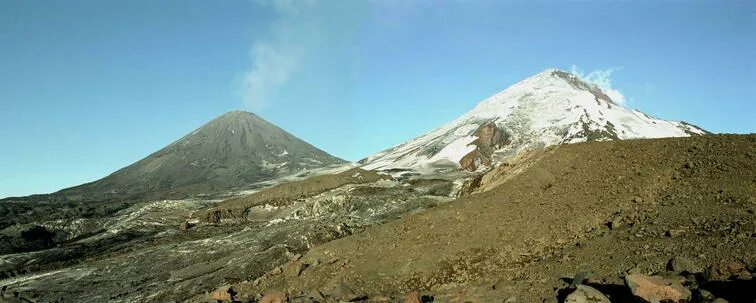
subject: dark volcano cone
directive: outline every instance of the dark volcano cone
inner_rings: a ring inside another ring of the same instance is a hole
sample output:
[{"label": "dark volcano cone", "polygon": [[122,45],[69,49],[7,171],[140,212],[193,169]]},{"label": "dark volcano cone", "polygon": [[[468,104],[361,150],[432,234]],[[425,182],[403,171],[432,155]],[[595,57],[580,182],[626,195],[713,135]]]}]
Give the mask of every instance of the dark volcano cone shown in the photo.
[{"label": "dark volcano cone", "polygon": [[241,187],[257,182],[270,180],[305,169],[312,169],[345,162],[307,143],[252,113],[239,111],[224,114],[175,142],[141,160],[97,181],[62,190],[52,195],[38,196],[50,200],[83,201],[101,201],[114,199],[147,197],[154,198],[179,198],[197,194],[210,193]]}]

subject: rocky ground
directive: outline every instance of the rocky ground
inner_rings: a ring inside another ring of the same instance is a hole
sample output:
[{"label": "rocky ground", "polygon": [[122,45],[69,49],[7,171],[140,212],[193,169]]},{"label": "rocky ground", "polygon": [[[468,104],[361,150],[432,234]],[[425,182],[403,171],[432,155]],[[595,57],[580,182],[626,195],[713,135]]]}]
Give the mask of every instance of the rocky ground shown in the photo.
[{"label": "rocky ground", "polygon": [[[0,238],[14,246],[4,246],[0,256],[0,302],[281,302],[608,302],[632,302],[641,297],[652,303],[669,297],[675,302],[753,302],[756,259],[756,135],[719,135],[688,138],[585,143],[555,147],[523,154],[487,174],[461,182],[455,176],[418,176],[404,173],[392,177],[358,169],[300,179],[230,199],[204,198],[134,202],[117,206],[106,215],[45,217],[33,222],[34,215],[18,216],[26,221],[4,224]],[[23,205],[12,205],[15,214]]]},{"label": "rocky ground", "polygon": [[[393,220],[406,213],[442,204],[452,198],[427,190],[436,187],[447,188],[446,195],[451,192],[451,181],[429,180],[418,186],[358,169],[317,177],[278,185],[244,196],[221,201],[199,199],[154,201],[138,203],[111,216],[93,219],[82,218],[65,221],[33,222],[45,231],[69,229],[81,235],[60,242],[46,249],[14,251],[0,255],[1,290],[0,299],[25,302],[151,302],[180,301],[220,286],[257,277],[312,247],[360,231],[368,226]],[[214,221],[201,220],[218,212],[245,215],[237,217],[218,216]],[[12,233],[17,225],[12,225],[3,232]]]},{"label": "rocky ground", "polygon": [[687,138],[584,143],[550,148],[516,177],[501,175],[507,179],[488,191],[484,183],[478,193],[383,224],[367,227],[364,231],[317,246],[257,278],[221,287],[214,292],[194,297],[192,301],[205,302],[230,299],[229,289],[236,301],[291,302],[327,302],[350,301],[385,302],[609,302],[754,302],[756,285],[753,274],[756,264],[756,135],[720,135]]}]

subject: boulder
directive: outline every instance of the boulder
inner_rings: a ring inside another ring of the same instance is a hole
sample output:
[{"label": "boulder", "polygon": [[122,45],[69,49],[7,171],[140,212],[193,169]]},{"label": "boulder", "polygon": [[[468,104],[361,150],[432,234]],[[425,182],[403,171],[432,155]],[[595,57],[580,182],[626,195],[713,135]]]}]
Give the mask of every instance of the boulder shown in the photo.
[{"label": "boulder", "polygon": [[584,285],[578,285],[575,291],[574,291],[567,296],[564,303],[610,303],[610,300],[603,294],[594,288]]},{"label": "boulder", "polygon": [[696,265],[693,261],[683,257],[674,257],[668,261],[667,266],[667,270],[677,273],[699,273],[702,271],[700,267]]},{"label": "boulder", "polygon": [[405,297],[403,301],[405,303],[422,303],[421,298],[419,292],[415,291],[408,293]]},{"label": "boulder", "polygon": [[657,276],[649,276],[641,274],[630,274],[625,277],[625,281],[634,296],[646,302],[652,303],[656,302],[683,303],[689,302],[692,296],[691,291],[683,286],[679,280]]},{"label": "boulder", "polygon": [[712,281],[724,281],[734,276],[750,276],[750,274],[743,264],[741,262],[734,260],[723,260],[710,266],[704,271],[704,276],[707,280]]},{"label": "boulder", "polygon": [[214,300],[221,301],[221,302],[226,301],[232,302],[233,301],[232,294],[234,294],[233,290],[230,289],[232,288],[223,288],[213,291],[212,294],[211,294]]}]

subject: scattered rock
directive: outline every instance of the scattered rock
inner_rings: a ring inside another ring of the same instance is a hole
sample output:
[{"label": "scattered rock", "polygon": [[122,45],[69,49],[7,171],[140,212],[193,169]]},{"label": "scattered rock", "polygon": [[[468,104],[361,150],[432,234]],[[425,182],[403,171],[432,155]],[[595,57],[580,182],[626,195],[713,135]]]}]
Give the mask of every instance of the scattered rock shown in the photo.
[{"label": "scattered rock", "polygon": [[667,265],[667,270],[677,273],[699,273],[703,270],[699,267],[692,261],[686,258],[682,257],[674,257],[670,259]]},{"label": "scattered rock", "polygon": [[331,290],[329,294],[335,299],[339,301],[351,302],[366,298],[366,296],[357,294],[349,287],[343,283],[339,283],[338,285]]},{"label": "scattered rock", "polygon": [[607,225],[610,229],[614,230],[622,226],[622,217],[618,216],[616,216],[611,219],[611,220]]},{"label": "scattered rock", "polygon": [[546,297],[546,298],[541,299],[542,303],[558,303],[557,299],[553,297]]},{"label": "scattered rock", "polygon": [[377,302],[384,303],[388,303],[394,301],[391,297],[385,296],[379,296],[375,297],[371,297],[370,299],[370,302],[374,302],[379,303]]},{"label": "scattered rock", "polygon": [[192,226],[188,221],[184,221],[180,226],[180,230],[185,231],[189,230]]},{"label": "scattered rock", "polygon": [[683,303],[688,302],[691,298],[692,294],[690,290],[682,286],[681,282],[659,276],[649,276],[641,274],[630,274],[625,277],[625,282],[630,289],[633,295],[642,299],[646,302],[660,302]]},{"label": "scattered rock", "polygon": [[699,296],[701,299],[708,300],[713,300],[715,297],[712,293],[707,290],[703,289],[699,289]]},{"label": "scattered rock", "polygon": [[220,211],[213,211],[207,214],[206,214],[203,221],[207,223],[214,224],[219,224],[221,223],[222,215]]},{"label": "scattered rock", "polygon": [[336,265],[340,267],[344,267],[348,265],[351,262],[348,260],[343,260],[339,262]]},{"label": "scattered rock", "polygon": [[297,253],[297,254],[294,255],[292,259],[293,262],[298,261],[303,257],[302,254]]},{"label": "scattered rock", "polygon": [[325,298],[323,294],[317,289],[314,289],[310,291],[308,295],[308,298],[312,300],[321,301],[325,300]]},{"label": "scattered rock", "polygon": [[259,302],[260,303],[279,303],[288,302],[288,296],[286,293],[280,292],[272,292],[274,293],[269,293],[263,296]]},{"label": "scattered rock", "polygon": [[511,297],[507,298],[504,302],[505,303],[517,303],[518,301],[517,297]]},{"label": "scattered rock", "polygon": [[285,276],[288,278],[298,277],[304,269],[305,267],[303,263],[299,261],[296,261],[289,263],[284,270]]},{"label": "scattered rock", "polygon": [[665,232],[665,236],[670,237],[678,237],[684,234],[685,232],[685,230],[681,229],[670,229]]},{"label": "scattered rock", "polygon": [[573,279],[569,286],[570,289],[574,288],[582,284],[586,280],[590,273],[588,272],[583,271],[576,273],[576,274]]},{"label": "scattered rock", "polygon": [[578,285],[575,291],[568,295],[564,302],[567,303],[610,303],[609,299],[603,294],[597,290],[589,286],[583,285]]}]

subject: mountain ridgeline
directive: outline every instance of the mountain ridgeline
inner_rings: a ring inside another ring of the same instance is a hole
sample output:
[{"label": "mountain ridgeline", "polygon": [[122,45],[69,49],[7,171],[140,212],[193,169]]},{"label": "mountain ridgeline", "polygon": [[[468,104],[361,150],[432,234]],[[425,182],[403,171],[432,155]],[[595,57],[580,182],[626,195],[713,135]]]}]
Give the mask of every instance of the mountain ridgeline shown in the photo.
[{"label": "mountain ridgeline", "polygon": [[200,194],[205,194],[245,187],[258,182],[268,181],[305,170],[345,163],[345,161],[326,153],[252,113],[233,110],[211,121],[175,142],[139,161],[119,170],[100,180],[74,187],[62,190],[54,194],[55,198],[70,201],[104,201],[113,199],[136,198],[178,198]]}]

